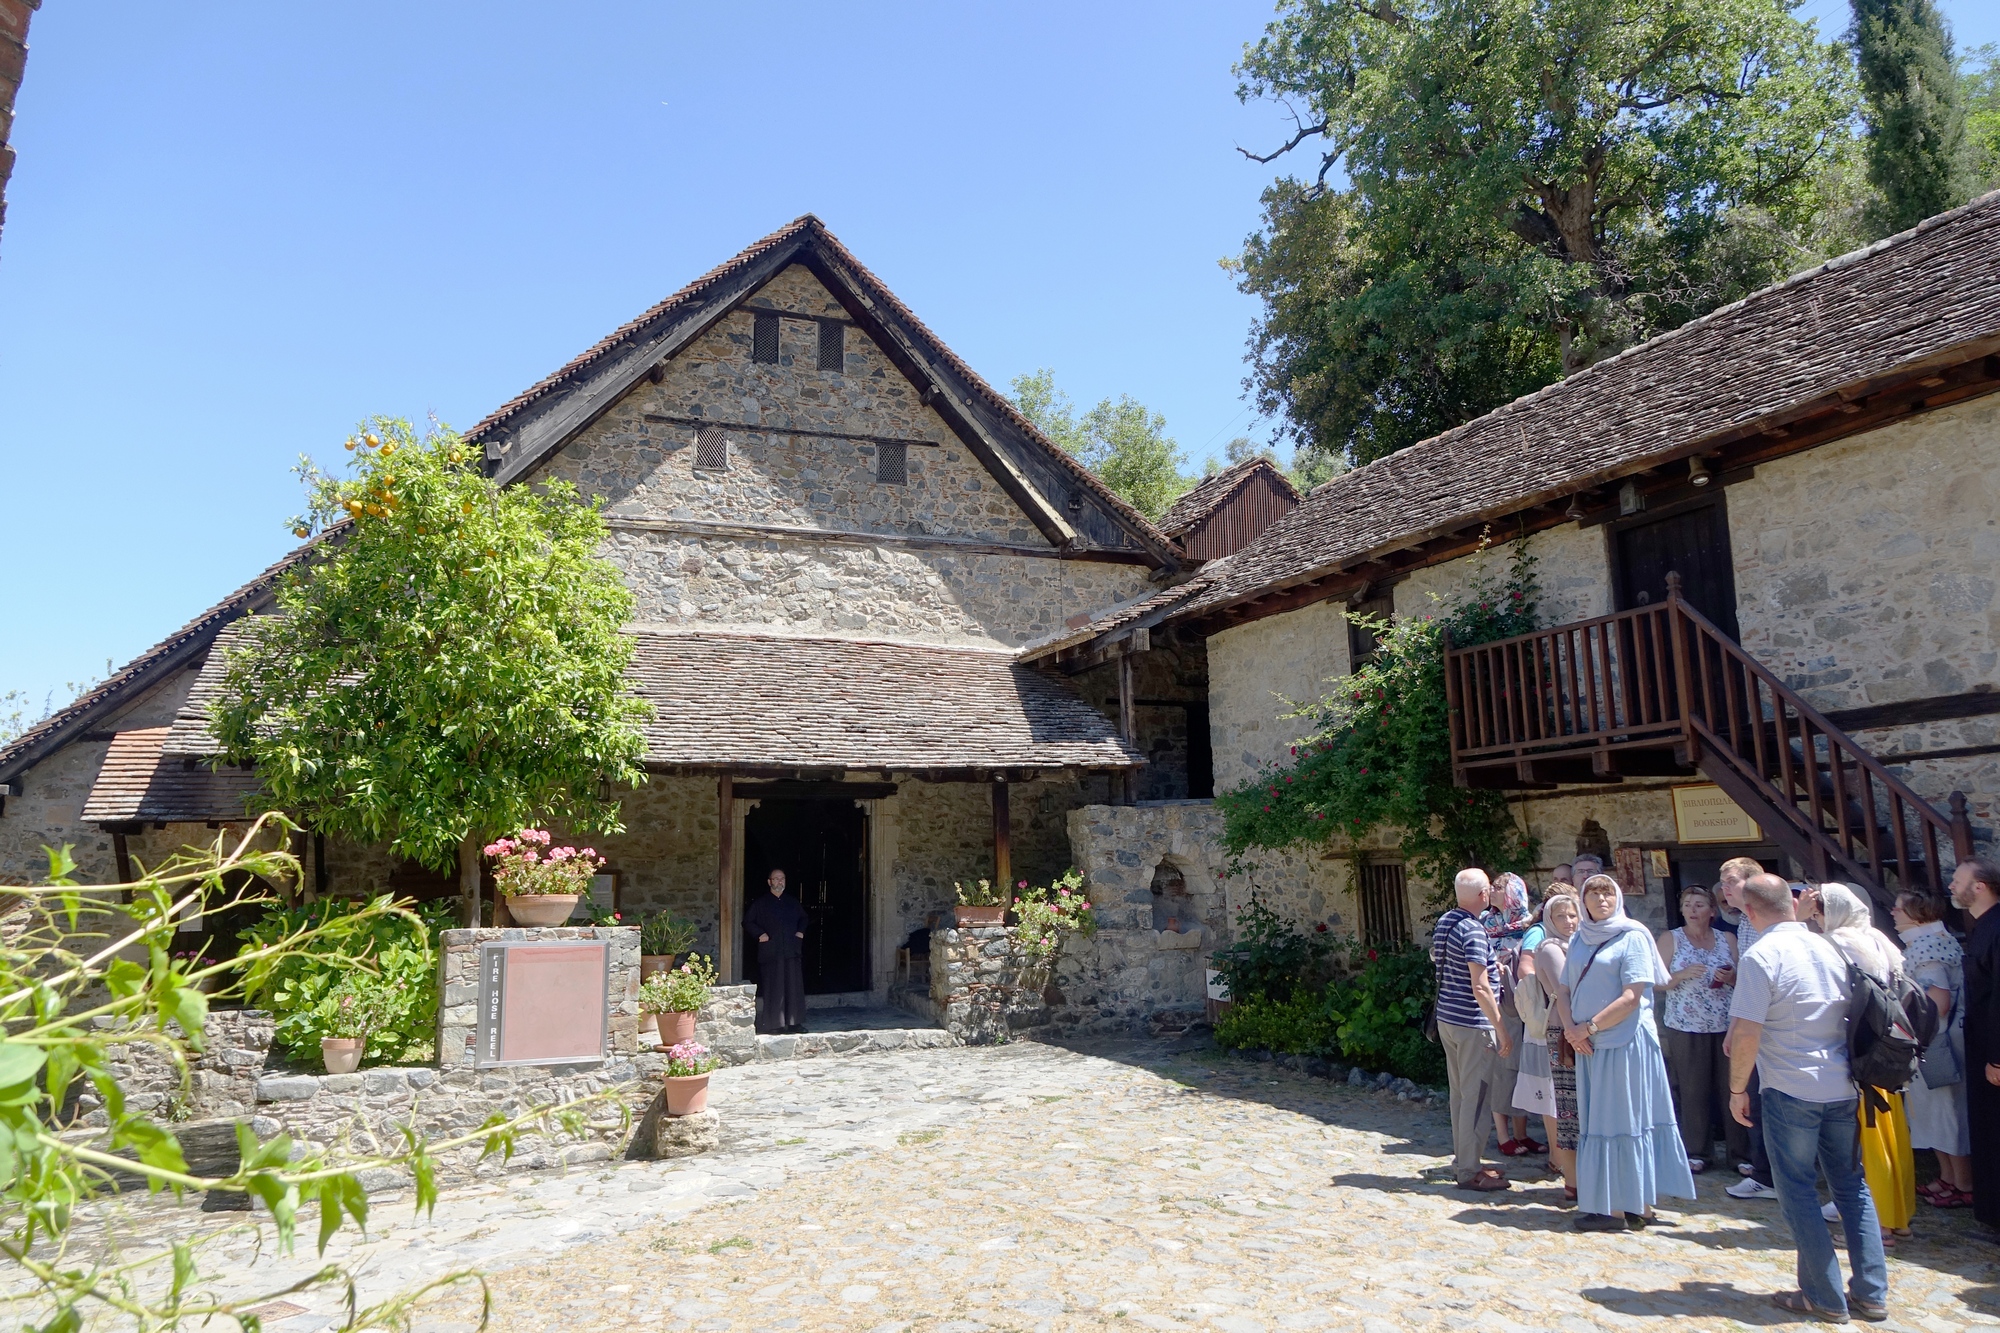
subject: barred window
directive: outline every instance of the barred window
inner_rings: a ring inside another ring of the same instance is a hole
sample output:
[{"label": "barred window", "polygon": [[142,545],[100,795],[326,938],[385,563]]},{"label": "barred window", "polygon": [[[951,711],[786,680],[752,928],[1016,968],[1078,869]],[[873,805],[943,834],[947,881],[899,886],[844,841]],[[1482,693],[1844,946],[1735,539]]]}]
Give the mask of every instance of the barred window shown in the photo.
[{"label": "barred window", "polygon": [[779,315],[756,312],[753,321],[753,362],[775,364],[779,362]]},{"label": "barred window", "polygon": [[878,482],[885,484],[900,485],[907,484],[907,445],[899,442],[882,442],[877,444]]},{"label": "barred window", "polygon": [[701,426],[696,432],[694,466],[697,470],[726,470],[728,466],[728,446],[723,430],[718,426]]},{"label": "barred window", "polygon": [[1359,895],[1363,943],[1376,947],[1408,943],[1411,937],[1408,918],[1405,867],[1401,862],[1381,862],[1362,865]]},{"label": "barred window", "polygon": [[845,324],[832,320],[821,320],[818,325],[818,369],[844,372],[844,344]]}]

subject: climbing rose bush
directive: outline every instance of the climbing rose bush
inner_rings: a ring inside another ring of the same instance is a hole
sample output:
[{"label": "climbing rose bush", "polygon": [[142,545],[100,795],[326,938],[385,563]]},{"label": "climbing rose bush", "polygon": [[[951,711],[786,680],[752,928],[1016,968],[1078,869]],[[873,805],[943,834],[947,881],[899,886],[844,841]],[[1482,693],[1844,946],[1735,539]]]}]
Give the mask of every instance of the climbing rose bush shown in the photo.
[{"label": "climbing rose bush", "polygon": [[550,847],[551,835],[543,829],[525,829],[512,837],[500,839],[484,848],[485,853],[493,862],[494,879],[499,892],[507,896],[572,894],[587,895],[592,880],[604,863],[592,848]]}]

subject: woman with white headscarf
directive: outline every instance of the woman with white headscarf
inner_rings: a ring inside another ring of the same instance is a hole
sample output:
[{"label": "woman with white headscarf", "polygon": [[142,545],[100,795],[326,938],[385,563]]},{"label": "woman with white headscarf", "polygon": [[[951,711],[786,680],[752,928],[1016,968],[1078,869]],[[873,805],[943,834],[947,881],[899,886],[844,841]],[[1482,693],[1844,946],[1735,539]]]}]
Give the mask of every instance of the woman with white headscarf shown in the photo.
[{"label": "woman with white headscarf", "polygon": [[[1902,1093],[1878,1091],[1891,1108],[1886,1113],[1873,1110],[1865,1096],[1860,1101],[1860,1139],[1865,1177],[1884,1232],[1884,1245],[1894,1245],[1894,1236],[1907,1235],[1916,1209],[1915,1168],[1908,1118]],[[1865,892],[1850,884],[1831,882],[1818,886],[1819,914],[1826,938],[1855,966],[1885,986],[1903,970],[1903,953],[1896,943],[1874,926]]]},{"label": "woman with white headscarf", "polygon": [[1593,875],[1582,885],[1583,918],[1566,954],[1556,1006],[1566,1043],[1575,1052],[1580,1133],[1577,1155],[1578,1230],[1605,1231],[1643,1228],[1661,1194],[1694,1200],[1694,1182],[1675,1118],[1670,1083],[1654,1019],[1654,996],[1671,982],[1650,931],[1625,915],[1621,889],[1611,876]]}]

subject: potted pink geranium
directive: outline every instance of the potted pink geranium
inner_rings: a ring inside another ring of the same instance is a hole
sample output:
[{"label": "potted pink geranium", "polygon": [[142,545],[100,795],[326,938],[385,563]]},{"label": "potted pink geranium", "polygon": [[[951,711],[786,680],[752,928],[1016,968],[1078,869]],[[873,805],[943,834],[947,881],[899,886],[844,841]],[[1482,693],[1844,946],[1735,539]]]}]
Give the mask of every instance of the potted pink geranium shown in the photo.
[{"label": "potted pink geranium", "polygon": [[504,837],[485,847],[484,852],[492,861],[496,888],[507,900],[509,914],[523,926],[557,926],[568,919],[604,862],[592,848],[551,847],[551,836],[546,830],[526,829],[511,837]]},{"label": "potted pink geranium", "polygon": [[702,1112],[705,1108],[710,1073],[720,1063],[702,1044],[688,1039],[667,1049],[668,1062],[664,1081],[667,1114],[676,1116]]}]

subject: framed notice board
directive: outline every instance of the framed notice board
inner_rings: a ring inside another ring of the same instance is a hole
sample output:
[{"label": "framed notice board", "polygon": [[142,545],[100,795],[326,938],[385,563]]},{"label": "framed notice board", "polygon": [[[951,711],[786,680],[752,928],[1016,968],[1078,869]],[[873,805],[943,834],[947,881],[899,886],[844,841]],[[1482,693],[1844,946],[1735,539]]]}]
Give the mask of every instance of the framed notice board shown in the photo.
[{"label": "framed notice board", "polygon": [[609,948],[605,943],[581,940],[494,942],[481,944],[475,1067],[579,1063],[604,1060],[608,1051],[608,998]]}]

